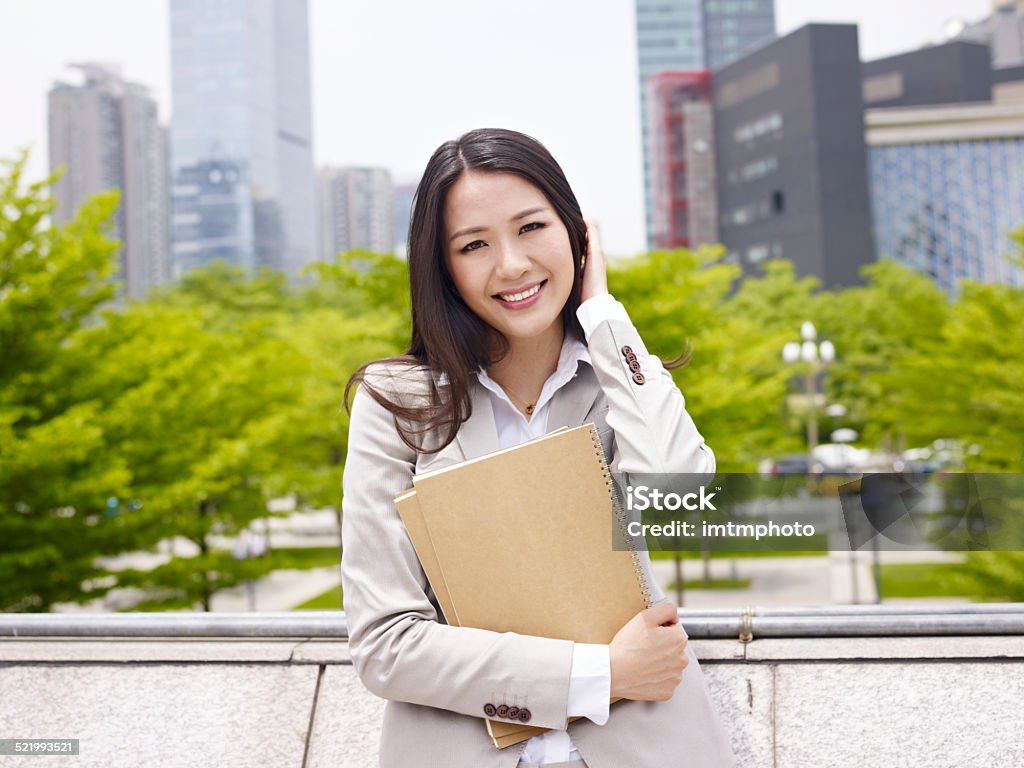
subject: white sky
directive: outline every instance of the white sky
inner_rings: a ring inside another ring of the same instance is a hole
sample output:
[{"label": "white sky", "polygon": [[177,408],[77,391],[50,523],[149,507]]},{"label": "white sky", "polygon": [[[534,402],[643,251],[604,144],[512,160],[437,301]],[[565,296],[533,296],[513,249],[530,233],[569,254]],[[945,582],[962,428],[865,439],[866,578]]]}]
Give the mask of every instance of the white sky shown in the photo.
[{"label": "white sky", "polygon": [[[516,4],[458,0],[310,0],[315,162],[388,166],[398,183],[415,180],[435,146],[473,127],[496,126],[523,130],[544,142],[563,166],[583,206],[599,220],[606,249],[612,254],[630,254],[643,249],[643,197],[632,0],[517,0]],[[29,176],[33,181],[46,175],[46,92],[70,61],[119,61],[125,78],[148,85],[158,100],[164,120],[170,115],[168,0],[0,0],[0,63],[3,115],[0,119],[0,157],[10,157],[19,147],[31,146]],[[988,14],[991,0],[791,0],[776,0],[778,31],[783,34],[812,21],[859,23],[862,58],[877,58],[942,40],[945,22],[957,18],[976,20]]]}]

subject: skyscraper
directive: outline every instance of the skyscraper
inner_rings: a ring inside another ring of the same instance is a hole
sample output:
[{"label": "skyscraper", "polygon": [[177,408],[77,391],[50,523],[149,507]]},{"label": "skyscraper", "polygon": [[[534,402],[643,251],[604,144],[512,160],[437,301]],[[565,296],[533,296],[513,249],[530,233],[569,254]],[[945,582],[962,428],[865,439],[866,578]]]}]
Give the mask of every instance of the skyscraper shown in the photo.
[{"label": "skyscraper", "polygon": [[647,247],[654,247],[654,233],[649,121],[647,103],[647,78],[656,73],[667,70],[682,71],[700,71],[724,66],[748,49],[772,39],[775,35],[774,0],[636,0],[636,28],[644,175]]},{"label": "skyscraper", "polygon": [[315,181],[312,156],[309,42],[307,0],[171,0],[171,42],[173,103],[171,156],[173,180],[173,250],[175,275],[218,258],[245,267],[269,266],[293,274],[316,258]]},{"label": "skyscraper", "polygon": [[381,253],[391,253],[394,249],[394,191],[390,174],[385,168],[340,168],[326,167],[318,170],[318,184],[320,240],[320,260],[331,261],[339,253],[358,248]]},{"label": "skyscraper", "polygon": [[775,30],[774,0],[703,0],[703,34],[706,68],[714,70],[731,63],[750,50],[774,38]]},{"label": "skyscraper", "polygon": [[63,167],[65,171],[53,190],[58,205],[53,221],[62,223],[72,218],[76,210],[89,196],[108,189],[120,189],[121,198],[115,221],[115,234],[123,243],[120,259],[119,276],[128,295],[141,298],[148,287],[166,282],[170,278],[166,168],[166,131],[159,123],[157,105],[144,86],[123,81],[117,66],[90,64],[75,65],[85,75],[83,84],[57,82],[48,94],[49,156],[51,172]]}]

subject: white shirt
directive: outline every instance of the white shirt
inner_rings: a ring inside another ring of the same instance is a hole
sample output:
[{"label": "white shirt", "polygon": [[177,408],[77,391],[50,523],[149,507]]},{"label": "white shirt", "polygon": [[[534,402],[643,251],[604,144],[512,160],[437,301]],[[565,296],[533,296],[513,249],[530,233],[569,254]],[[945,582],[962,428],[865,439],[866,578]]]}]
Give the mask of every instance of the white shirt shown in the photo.
[{"label": "white shirt", "polygon": [[[500,448],[504,449],[546,434],[551,401],[555,393],[575,377],[579,363],[592,364],[587,345],[567,336],[564,340],[556,369],[545,382],[530,421],[518,410],[501,387],[482,369],[477,371],[478,378],[490,394]],[[606,724],[609,716],[610,694],[610,654],[609,645],[574,643],[567,707],[567,717],[586,716],[598,725]],[[552,763],[582,759],[566,730],[553,730],[528,739],[520,760],[537,763]],[[623,305],[607,293],[592,298],[580,305],[577,315],[587,339],[599,323],[610,318],[629,320]]]}]

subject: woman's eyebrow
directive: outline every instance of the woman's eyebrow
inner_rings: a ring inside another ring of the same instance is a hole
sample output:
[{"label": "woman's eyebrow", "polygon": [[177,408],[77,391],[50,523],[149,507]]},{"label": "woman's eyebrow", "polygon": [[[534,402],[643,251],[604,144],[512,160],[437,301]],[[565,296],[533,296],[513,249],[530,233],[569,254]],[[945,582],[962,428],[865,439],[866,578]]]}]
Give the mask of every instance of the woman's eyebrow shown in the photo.
[{"label": "woman's eyebrow", "polygon": [[535,206],[524,211],[512,217],[511,221],[515,221],[538,213],[549,210],[546,206]]},{"label": "woman's eyebrow", "polygon": [[[536,206],[525,210],[513,216],[509,221],[516,221],[538,213],[548,211],[547,206]],[[487,227],[477,226],[463,228],[455,232],[450,238],[450,242],[461,236],[487,231]]]}]

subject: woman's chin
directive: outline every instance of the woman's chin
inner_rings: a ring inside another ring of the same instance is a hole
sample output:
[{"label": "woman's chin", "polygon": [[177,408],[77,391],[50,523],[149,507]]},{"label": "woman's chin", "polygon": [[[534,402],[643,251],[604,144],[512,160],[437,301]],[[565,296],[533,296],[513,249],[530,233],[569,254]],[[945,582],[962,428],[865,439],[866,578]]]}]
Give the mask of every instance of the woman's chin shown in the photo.
[{"label": "woman's chin", "polygon": [[538,321],[518,323],[502,323],[494,327],[507,339],[511,342],[524,342],[541,340],[549,335],[553,336],[561,333],[561,318],[556,316],[545,321]]}]

